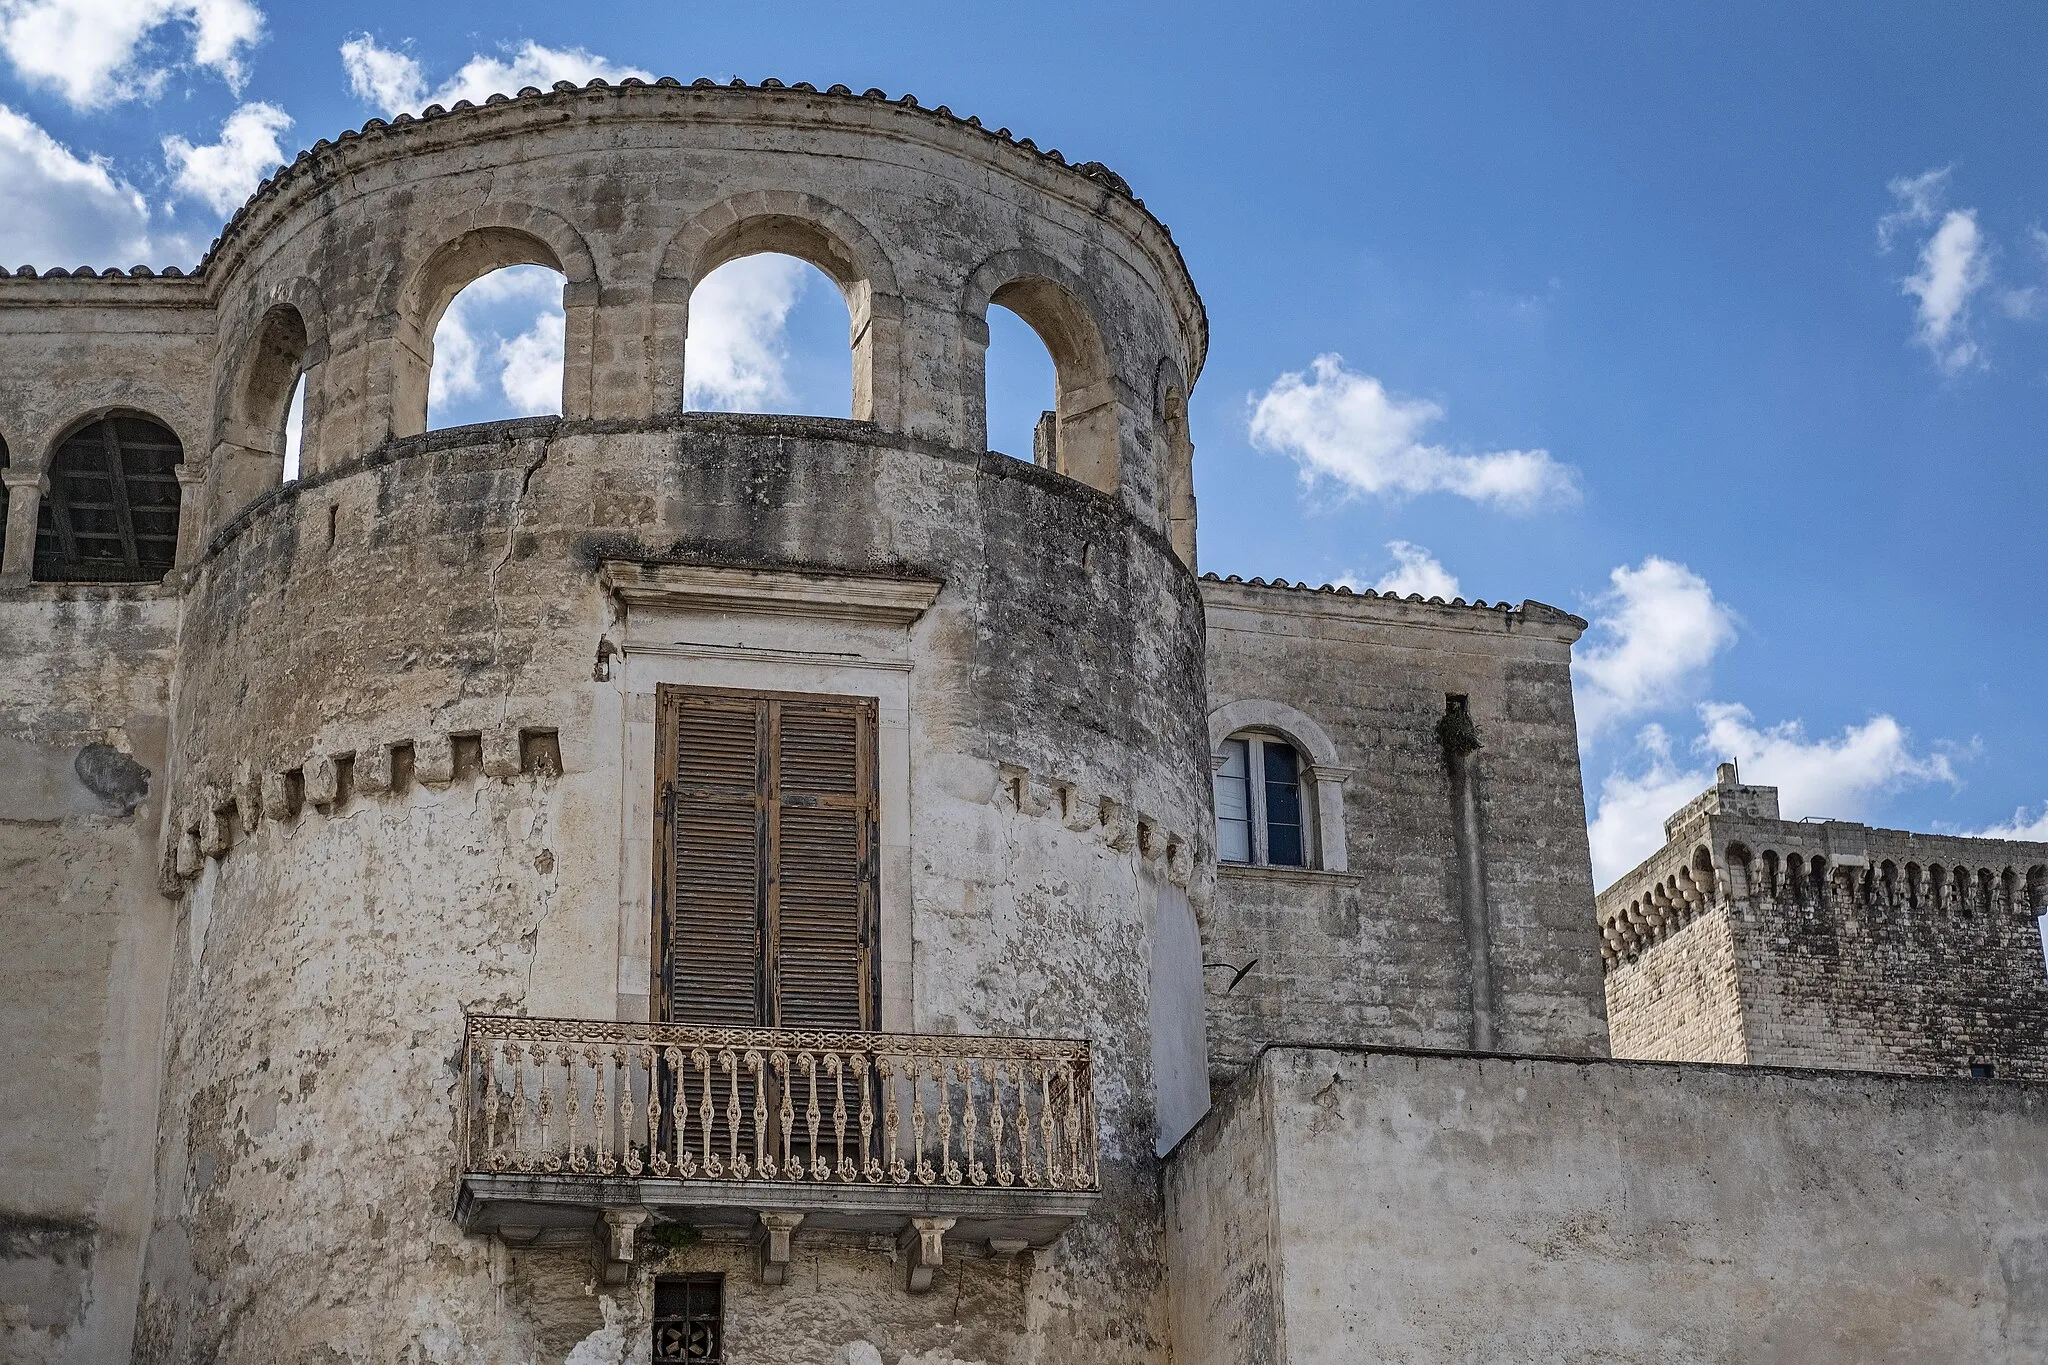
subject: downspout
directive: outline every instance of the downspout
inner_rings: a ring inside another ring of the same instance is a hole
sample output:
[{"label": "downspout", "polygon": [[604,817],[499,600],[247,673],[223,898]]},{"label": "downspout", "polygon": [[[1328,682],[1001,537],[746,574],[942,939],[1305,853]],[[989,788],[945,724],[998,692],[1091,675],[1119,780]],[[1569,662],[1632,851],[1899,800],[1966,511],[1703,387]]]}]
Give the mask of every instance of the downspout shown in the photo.
[{"label": "downspout", "polygon": [[1455,846],[1458,863],[1463,923],[1468,957],[1471,1013],[1470,1047],[1480,1051],[1493,1051],[1496,1046],[1491,959],[1491,931],[1479,813],[1475,756],[1482,745],[1470,715],[1467,696],[1447,695],[1446,711],[1437,728],[1449,776]]}]

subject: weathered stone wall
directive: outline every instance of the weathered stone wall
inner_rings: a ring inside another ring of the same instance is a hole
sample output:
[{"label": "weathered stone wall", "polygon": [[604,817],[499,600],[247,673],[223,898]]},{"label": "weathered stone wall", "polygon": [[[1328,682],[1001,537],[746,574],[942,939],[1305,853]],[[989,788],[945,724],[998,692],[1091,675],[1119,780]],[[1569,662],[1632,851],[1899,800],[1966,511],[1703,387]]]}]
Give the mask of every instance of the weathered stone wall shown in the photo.
[{"label": "weathered stone wall", "polygon": [[12,1362],[124,1359],[147,1229],[158,1054],[173,909],[158,893],[157,861],[176,601],[161,589],[20,587],[0,599],[0,937],[0,1036],[8,1040],[0,1071],[0,1293],[0,1355]]},{"label": "weathered stone wall", "polygon": [[[1270,1050],[1168,1162],[1169,1236],[1179,1360],[1195,1365],[1544,1360],[1802,1362],[2036,1361],[2048,1350],[2048,1087],[2024,1084],[1593,1061],[1462,1057],[1301,1048]],[[1181,1296],[1181,1286],[1252,1282],[1273,1273],[1279,1337],[1228,1294]],[[1254,1206],[1244,1171],[1265,1161],[1274,1169],[1271,1200]],[[1270,1225],[1271,1254],[1232,1229],[1262,1221]]]},{"label": "weathered stone wall", "polygon": [[[1839,821],[1779,821],[1774,790],[1743,786],[1727,764],[1720,783],[1667,821],[1667,845],[1599,895],[1616,1054],[1728,1061],[1727,1036],[1739,1027],[1744,1059],[1763,1064],[1861,1069],[1958,1076],[1989,1065],[1997,1075],[2048,1079],[2048,972],[2037,918],[2048,905],[2048,844],[1912,834]],[[1728,947],[1709,998],[1701,995],[1696,926],[1709,921]],[[1699,1030],[1702,1009],[1722,1011],[1739,998],[1740,1019]]]},{"label": "weathered stone wall", "polygon": [[[199,863],[181,939],[159,1179],[162,1193],[138,1340],[143,1360],[236,1359],[342,1339],[378,1354],[460,1338],[473,1359],[533,1360],[535,1325],[495,1312],[487,1247],[465,1241],[447,1218],[453,1125],[448,1064],[465,1010],[601,1017],[643,984],[621,971],[621,839],[636,837],[624,813],[619,686],[592,681],[598,640],[616,628],[595,572],[599,558],[665,559],[901,574],[946,585],[912,638],[912,1030],[1093,1038],[1104,1123],[1106,1201],[1032,1274],[1029,1313],[974,1330],[1011,1344],[990,1359],[1065,1358],[1084,1337],[1107,1359],[1150,1360],[1164,1344],[1157,1247],[1150,986],[1154,899],[1206,857],[1196,592],[1163,539],[1090,490],[1013,461],[894,442],[843,421],[701,417],[636,428],[543,422],[419,439],[293,487],[259,508],[202,563],[188,596],[177,781],[182,842],[204,846],[225,817],[230,849]],[[462,776],[441,791],[417,779],[401,793],[346,794],[367,754],[475,729],[482,759],[513,750],[503,733],[554,730],[565,775]],[[998,770],[1023,769],[1033,794],[1060,782],[1116,799],[1155,823],[1154,861],[1027,808]],[[266,774],[298,774],[345,754],[351,775],[322,814],[310,802],[244,829],[236,794]],[[829,1355],[825,1326],[791,1303],[753,1328]],[[875,1252],[819,1248],[854,1283]],[[334,1304],[336,1281],[367,1286],[357,1309]],[[887,1322],[903,1310],[874,1302],[842,1316]],[[900,1340],[926,1351],[952,1339],[935,1328]],[[1138,683],[1154,661],[1185,690]],[[404,1158],[381,1157],[397,1133],[412,1135]]]},{"label": "weathered stone wall", "polygon": [[1611,968],[1606,980],[1611,1055],[1649,1060],[1742,1063],[1751,1062],[1735,947],[1735,929],[1726,910],[1705,913],[1666,939],[1655,951]]},{"label": "weathered stone wall", "polygon": [[[716,648],[604,663],[628,621],[600,566],[618,560],[937,581],[941,593],[908,638],[907,807],[883,812],[907,832],[883,869],[889,1010],[899,1028],[1090,1038],[1102,1121],[1103,1201],[1054,1251],[997,1266],[956,1249],[934,1296],[908,1302],[892,1252],[798,1233],[811,1287],[735,1288],[735,1359],[823,1358],[863,1337],[895,1349],[1003,1360],[1161,1360],[1166,1349],[1156,1157],[1203,1105],[1197,909],[1213,881],[1184,404],[1206,347],[1205,319],[1173,242],[1118,178],[939,111],[840,92],[664,87],[569,90],[369,128],[309,152],[238,214],[195,278],[0,279],[0,437],[8,441],[11,524],[0,610],[54,593],[24,582],[43,469],[64,426],[113,405],[164,418],[187,445],[179,566],[165,587],[100,592],[157,610],[151,804],[114,832],[147,906],[157,947],[146,965],[65,947],[40,900],[37,957],[63,957],[77,1006],[48,1025],[52,1074],[95,1013],[168,994],[159,1110],[155,1034],[120,1081],[132,1113],[89,1112],[75,1078],[55,1119],[126,1145],[132,1206],[156,1199],[134,1345],[138,1360],[465,1360],[622,1359],[646,1348],[645,1275],[603,1302],[591,1252],[508,1249],[458,1232],[451,1214],[462,1013],[482,1009],[602,1019],[646,1008],[648,903],[625,874],[648,834],[632,773],[650,679],[723,678]],[[723,261],[764,249],[804,256],[838,281],[854,320],[854,421],[678,416],[690,288]],[[565,417],[421,436],[434,320],[470,278],[527,261],[566,276]],[[23,1125],[8,1138],[66,1177],[52,1209],[26,1205],[37,1313],[69,1320],[135,1301],[132,1244],[123,1298],[71,1274],[107,1164],[76,1137]],[[1010,305],[1044,334],[1059,369],[1057,473],[985,453],[982,360],[990,302]],[[110,913],[115,892],[74,844],[7,835],[24,885],[63,886]],[[304,478],[278,490],[282,401],[306,372]],[[119,672],[118,639],[77,639],[51,676]],[[674,1257],[737,1265],[740,1250],[710,1242]],[[39,725],[56,712],[51,682],[26,707]]]},{"label": "weathered stone wall", "polygon": [[1540,604],[1487,608],[1213,580],[1203,580],[1212,747],[1240,722],[1285,735],[1318,766],[1341,775],[1344,870],[1220,866],[1216,902],[1205,924],[1205,956],[1234,968],[1257,962],[1233,989],[1226,970],[1209,974],[1210,1057],[1219,1082],[1271,1041],[1305,1040],[1452,1047],[1473,1045],[1473,1002],[1453,797],[1439,726],[1449,695],[1466,695],[1482,745],[1474,759],[1498,1049],[1575,1054],[1606,1050],[1569,664],[1570,650],[1584,623]]}]

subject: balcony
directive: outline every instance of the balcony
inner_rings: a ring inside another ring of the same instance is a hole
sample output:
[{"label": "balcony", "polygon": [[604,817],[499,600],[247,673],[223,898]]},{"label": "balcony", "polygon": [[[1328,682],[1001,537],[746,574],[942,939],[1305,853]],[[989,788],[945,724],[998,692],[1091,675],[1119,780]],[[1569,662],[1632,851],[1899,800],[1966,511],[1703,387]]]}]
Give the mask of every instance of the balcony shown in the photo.
[{"label": "balcony", "polygon": [[784,1279],[796,1229],[889,1247],[908,1259],[907,1288],[926,1289],[949,1241],[1001,1255],[1050,1246],[1100,1198],[1098,1131],[1086,1041],[850,1033],[470,1015],[463,1054],[462,1167],[456,1217],[466,1232],[494,1234],[512,1246],[553,1245],[600,1236],[609,1282],[624,1281],[639,1241],[666,1225],[681,1225],[683,1234],[757,1241],[764,1281]]}]

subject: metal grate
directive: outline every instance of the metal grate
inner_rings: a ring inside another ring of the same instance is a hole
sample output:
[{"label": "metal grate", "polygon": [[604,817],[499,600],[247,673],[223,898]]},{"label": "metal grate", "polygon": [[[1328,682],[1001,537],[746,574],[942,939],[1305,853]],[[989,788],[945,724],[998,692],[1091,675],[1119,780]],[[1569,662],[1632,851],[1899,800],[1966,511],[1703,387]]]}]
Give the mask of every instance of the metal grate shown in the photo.
[{"label": "metal grate", "polygon": [[653,1365],[721,1365],[724,1361],[722,1323],[722,1277],[714,1274],[682,1277],[661,1277],[656,1280],[652,1354]]},{"label": "metal grate", "polygon": [[39,509],[33,576],[39,582],[159,582],[174,564],[181,492],[175,471],[182,461],[182,447],[173,433],[150,418],[125,414],[107,417],[75,431],[60,444],[49,471],[49,490]]}]

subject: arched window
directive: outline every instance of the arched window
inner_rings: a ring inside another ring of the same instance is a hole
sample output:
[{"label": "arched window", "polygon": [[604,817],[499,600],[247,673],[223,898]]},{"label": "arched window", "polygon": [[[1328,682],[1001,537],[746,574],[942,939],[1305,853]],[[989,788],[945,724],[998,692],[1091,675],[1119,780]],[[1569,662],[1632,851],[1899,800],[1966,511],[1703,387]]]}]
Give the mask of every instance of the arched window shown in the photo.
[{"label": "arched window", "polygon": [[546,264],[517,264],[488,271],[459,289],[438,319],[434,334],[425,425],[434,429],[562,412],[566,317],[562,303],[565,275]]},{"label": "arched window", "polygon": [[33,579],[51,582],[159,582],[174,565],[181,493],[176,471],[184,456],[177,436],[156,420],[140,413],[118,412],[76,429],[59,444],[49,470],[49,491],[40,505]]},{"label": "arched window", "polygon": [[[5,549],[10,504],[9,500],[11,491],[3,476],[0,476],[0,563],[4,563]],[[9,464],[8,448],[4,438],[0,436],[0,470],[7,468]]]},{"label": "arched window", "polygon": [[685,408],[696,410],[798,414],[845,418],[853,415],[854,365],[850,310],[841,287],[831,276],[803,258],[763,250],[729,260],[707,274],[690,293],[684,382]]},{"label": "arched window", "polygon": [[1314,826],[1304,788],[1310,780],[1304,756],[1284,738],[1251,730],[1226,738],[1214,763],[1214,782],[1218,859],[1230,863],[1291,867],[1312,867]]},{"label": "arched window", "polygon": [[1057,471],[1057,372],[1051,354],[1033,328],[1008,307],[991,304],[987,317],[989,336],[986,371],[988,449],[1030,462]]}]

